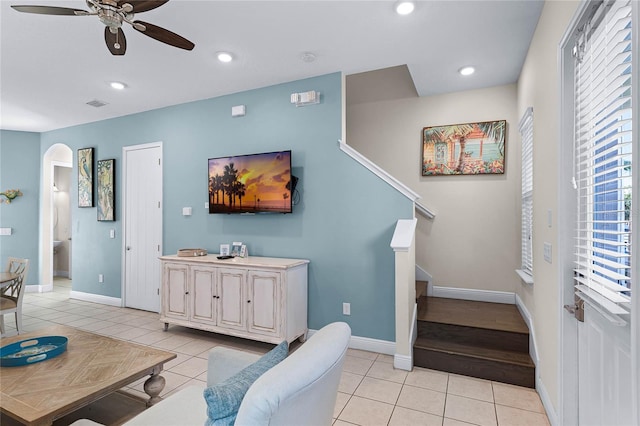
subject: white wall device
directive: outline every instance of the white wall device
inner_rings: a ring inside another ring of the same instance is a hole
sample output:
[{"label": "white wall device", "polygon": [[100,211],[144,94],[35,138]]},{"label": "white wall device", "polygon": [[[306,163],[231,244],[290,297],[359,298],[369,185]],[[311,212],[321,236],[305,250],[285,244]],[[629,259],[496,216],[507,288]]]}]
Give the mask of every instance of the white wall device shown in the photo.
[{"label": "white wall device", "polygon": [[296,93],[291,94],[291,103],[296,105],[296,107],[318,104],[320,101],[320,92],[314,91],[310,91],[306,92]]}]

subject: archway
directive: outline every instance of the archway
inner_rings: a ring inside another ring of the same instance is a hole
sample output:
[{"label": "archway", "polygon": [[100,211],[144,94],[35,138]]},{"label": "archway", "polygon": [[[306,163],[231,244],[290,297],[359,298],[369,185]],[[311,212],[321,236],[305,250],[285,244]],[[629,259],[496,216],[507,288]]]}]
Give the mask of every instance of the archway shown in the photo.
[{"label": "archway", "polygon": [[40,233],[40,267],[41,287],[40,291],[53,291],[53,252],[54,230],[54,174],[56,166],[67,167],[72,167],[73,161],[73,152],[67,145],[59,143],[51,146],[45,153],[43,157],[42,168],[41,202]]}]

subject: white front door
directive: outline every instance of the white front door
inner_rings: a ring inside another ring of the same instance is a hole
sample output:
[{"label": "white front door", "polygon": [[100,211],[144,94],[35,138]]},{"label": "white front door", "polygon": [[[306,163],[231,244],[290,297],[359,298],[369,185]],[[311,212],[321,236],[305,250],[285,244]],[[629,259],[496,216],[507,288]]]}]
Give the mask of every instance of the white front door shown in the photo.
[{"label": "white front door", "polygon": [[162,143],[154,143],[127,147],[123,148],[124,170],[123,181],[124,221],[123,225],[124,239],[124,266],[123,293],[125,306],[159,313],[160,305],[161,267],[158,257],[162,254]]},{"label": "white front door", "polygon": [[625,426],[638,424],[638,342],[631,338],[638,328],[638,276],[640,272],[639,229],[632,224],[638,217],[640,191],[637,183],[638,145],[637,126],[638,120],[637,35],[631,36],[638,26],[638,3],[632,0],[615,0],[606,2],[586,1],[579,6],[576,15],[561,44],[562,72],[562,138],[559,184],[561,195],[559,225],[562,230],[560,236],[559,262],[562,273],[562,301],[569,309],[574,303],[574,292],[584,303],[583,320],[578,320],[565,311],[562,317],[562,349],[559,373],[562,379],[560,424]]},{"label": "white front door", "polygon": [[629,324],[617,326],[590,306],[585,304],[585,321],[578,324],[578,355],[579,387],[578,391],[579,419],[579,425],[632,425],[636,423],[633,419],[632,378],[632,368]]}]

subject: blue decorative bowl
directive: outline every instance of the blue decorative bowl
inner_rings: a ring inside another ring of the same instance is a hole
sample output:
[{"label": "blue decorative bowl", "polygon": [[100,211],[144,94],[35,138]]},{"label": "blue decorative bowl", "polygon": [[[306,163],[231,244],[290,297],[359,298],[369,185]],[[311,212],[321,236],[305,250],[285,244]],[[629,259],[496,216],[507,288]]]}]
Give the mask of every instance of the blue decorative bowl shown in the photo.
[{"label": "blue decorative bowl", "polygon": [[21,341],[0,348],[0,367],[9,367],[22,366],[46,360],[57,356],[66,351],[68,339],[62,336],[45,336]]}]

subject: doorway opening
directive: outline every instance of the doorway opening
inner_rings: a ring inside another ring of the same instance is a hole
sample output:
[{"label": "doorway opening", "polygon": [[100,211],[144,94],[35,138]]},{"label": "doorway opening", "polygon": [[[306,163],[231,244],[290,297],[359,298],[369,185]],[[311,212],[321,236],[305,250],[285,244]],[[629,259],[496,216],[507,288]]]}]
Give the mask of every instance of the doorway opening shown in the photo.
[{"label": "doorway opening", "polygon": [[72,274],[71,262],[72,256],[71,242],[72,234],[72,210],[71,206],[72,182],[72,170],[73,154],[71,149],[65,144],[54,144],[44,153],[42,166],[41,217],[40,255],[41,263],[41,284],[39,292],[54,291],[54,276],[58,276],[65,281],[65,285],[69,288]]}]

